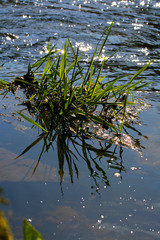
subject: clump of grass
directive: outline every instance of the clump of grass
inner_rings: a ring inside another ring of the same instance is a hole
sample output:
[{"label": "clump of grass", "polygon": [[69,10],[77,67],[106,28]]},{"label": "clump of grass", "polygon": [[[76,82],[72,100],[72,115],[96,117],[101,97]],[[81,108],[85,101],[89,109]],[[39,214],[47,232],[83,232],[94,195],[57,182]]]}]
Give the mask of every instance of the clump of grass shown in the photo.
[{"label": "clump of grass", "polygon": [[[122,146],[126,146],[139,151],[142,147],[139,141],[134,140],[131,137],[127,138],[128,133],[126,128],[131,129],[141,135],[141,133],[132,126],[127,119],[129,114],[127,106],[135,104],[132,97],[133,92],[142,89],[151,83],[145,83],[144,80],[137,80],[137,77],[148,67],[151,62],[144,66],[132,76],[128,75],[129,81],[125,80],[127,75],[108,80],[108,76],[103,74],[103,69],[107,63],[106,54],[99,65],[103,48],[111,31],[113,23],[105,30],[88,64],[84,64],[83,58],[83,54],[79,53],[79,50],[74,50],[70,40],[66,41],[62,50],[56,49],[56,45],[50,47],[48,43],[48,53],[33,64],[29,63],[27,74],[22,77],[18,77],[11,82],[0,80],[0,90],[3,91],[4,96],[11,90],[14,94],[18,86],[22,87],[26,100],[22,104],[26,106],[30,116],[21,111],[17,113],[24,118],[34,126],[42,130],[37,139],[28,146],[17,158],[23,155],[41,141],[43,141],[43,145],[36,165],[32,173],[35,173],[43,152],[48,152],[50,148],[54,149],[53,143],[56,142],[56,146],[59,165],[60,184],[62,183],[64,171],[64,161],[67,161],[71,181],[73,182],[73,168],[78,178],[78,168],[76,164],[79,155],[85,161],[92,177],[97,185],[97,179],[101,175],[106,185],[109,186],[109,181],[102,166],[100,166],[102,157],[108,157],[108,162],[111,168],[115,169],[121,173],[124,169],[122,162]],[[104,141],[105,145],[104,148],[99,140],[99,146],[94,148],[88,141],[88,139],[108,140],[108,144]],[[116,157],[116,147],[113,151],[109,150],[116,141],[120,146],[120,156]],[[123,129],[126,134],[121,134]],[[92,158],[92,154],[97,156]],[[70,143],[72,147],[70,150]]]},{"label": "clump of grass", "polygon": [[[18,113],[32,124],[40,128],[44,131],[48,131],[51,126],[57,131],[70,131],[78,134],[79,132],[84,131],[89,137],[89,132],[85,130],[84,123],[88,122],[101,125],[103,128],[108,129],[117,133],[121,133],[125,120],[126,108],[128,104],[134,104],[134,102],[129,100],[130,93],[148,85],[150,83],[143,83],[143,80],[136,80],[137,77],[148,67],[150,63],[142,68],[132,76],[131,76],[129,80],[119,84],[119,80],[123,77],[118,77],[111,80],[108,80],[107,76],[103,75],[103,68],[106,63],[106,56],[103,57],[100,68],[98,63],[104,46],[111,31],[113,23],[113,21],[109,28],[105,30],[93,54],[89,64],[83,67],[81,65],[83,54],[79,54],[78,50],[75,52],[70,40],[66,41],[62,50],[57,50],[55,45],[51,47],[48,44],[48,53],[37,61],[32,66],[29,62],[27,74],[22,78],[16,78],[13,82],[9,84],[4,81],[1,81],[0,86],[2,88],[6,87],[7,91],[11,90],[14,92],[17,85],[19,85],[25,89],[27,99],[26,102],[29,112],[36,116],[36,121],[26,116],[22,113]],[[121,121],[119,121],[119,116],[121,116]]]}]

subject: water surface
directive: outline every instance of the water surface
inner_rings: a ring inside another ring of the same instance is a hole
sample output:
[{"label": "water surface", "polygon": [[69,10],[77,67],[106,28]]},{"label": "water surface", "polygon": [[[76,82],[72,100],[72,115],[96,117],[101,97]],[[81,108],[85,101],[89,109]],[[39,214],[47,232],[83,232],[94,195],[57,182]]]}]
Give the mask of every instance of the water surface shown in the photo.
[{"label": "water surface", "polygon": [[[15,160],[16,156],[22,152],[39,135],[35,129],[30,129],[30,125],[24,122],[20,122],[17,116],[13,112],[22,106],[15,106],[19,100],[15,100],[13,96],[9,96],[9,99],[1,100],[0,115],[1,119],[0,124],[1,133],[0,138],[0,185],[4,190],[5,195],[10,201],[10,205],[3,208],[8,217],[16,239],[22,239],[22,232],[21,228],[23,218],[27,218],[42,234],[46,240],[74,239],[79,240],[87,239],[94,240],[102,239],[114,240],[119,239],[158,240],[160,236],[160,204],[159,181],[160,168],[159,151],[160,141],[159,115],[160,111],[159,100],[159,87],[160,73],[159,69],[160,41],[160,6],[159,1],[146,0],[142,1],[103,1],[99,0],[91,1],[43,1],[0,1],[0,44],[1,64],[6,63],[1,71],[1,78],[11,80],[15,76],[20,76],[26,73],[29,60],[32,62],[45,53],[48,40],[52,44],[57,43],[57,47],[62,48],[68,37],[74,46],[78,46],[84,53],[87,60],[94,49],[98,40],[106,27],[114,20],[114,25],[105,49],[108,56],[118,49],[120,49],[105,66],[105,71],[109,77],[118,76],[124,73],[133,73],[153,58],[154,62],[142,76],[148,81],[153,81],[148,92],[140,95],[150,106],[148,110],[140,113],[140,118],[143,124],[135,126],[138,132],[130,131],[134,138],[141,143],[142,154],[135,150],[112,145],[109,149],[118,160],[114,161],[106,156],[99,160],[99,164],[105,172],[105,179],[102,171],[91,172],[86,162],[79,155],[76,164],[78,171],[78,178],[73,165],[73,184],[71,182],[67,162],[65,164],[64,182],[60,185],[59,167],[57,159],[56,144],[55,151],[51,150],[43,155],[35,174],[31,176],[42,147],[42,142],[21,158]],[[97,148],[99,144],[92,141],[92,145]],[[92,162],[92,167],[96,166]]]}]

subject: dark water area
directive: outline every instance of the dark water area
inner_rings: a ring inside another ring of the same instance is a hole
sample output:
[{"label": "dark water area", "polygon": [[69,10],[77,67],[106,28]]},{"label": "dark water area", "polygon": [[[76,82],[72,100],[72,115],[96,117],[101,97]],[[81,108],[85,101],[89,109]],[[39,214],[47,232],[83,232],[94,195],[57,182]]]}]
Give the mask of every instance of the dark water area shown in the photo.
[{"label": "dark water area", "polygon": [[[79,48],[83,53],[87,62],[104,30],[114,20],[114,24],[103,54],[111,55],[114,51],[119,50],[105,65],[105,71],[109,78],[135,72],[151,60],[155,60],[141,76],[152,82],[147,91],[139,94],[146,104],[143,111],[137,110],[142,124],[135,126],[137,132],[130,130],[135,142],[139,142],[140,149],[131,149],[114,144],[108,147],[109,155],[101,158],[92,151],[90,156],[96,161],[91,161],[92,172],[87,161],[80,155],[73,165],[73,180],[70,176],[67,162],[65,162],[64,181],[60,184],[59,166],[55,142],[54,149],[49,149],[48,153],[44,153],[34,176],[32,174],[42,147],[41,142],[19,159],[15,160],[16,156],[35,140],[38,135],[37,129],[31,129],[29,124],[19,118],[14,112],[22,107],[18,105],[19,100],[10,95],[6,100],[1,98],[0,113],[0,186],[4,191],[4,196],[8,198],[10,202],[8,206],[1,206],[9,220],[15,239],[22,240],[22,221],[24,217],[42,233],[45,240],[73,239],[78,240],[106,240],[134,239],[143,240],[158,240],[160,236],[160,158],[160,127],[159,123],[160,103],[160,1],[145,0],[103,1],[99,0],[87,1],[57,1],[42,0],[32,1],[0,1],[0,65],[5,64],[1,70],[0,78],[11,81],[15,76],[20,76],[26,73],[29,60],[32,62],[45,54],[47,50],[47,43],[56,44],[58,48],[63,48],[65,41],[69,38],[74,46]],[[99,148],[99,143],[91,141],[92,146]],[[75,153],[73,145],[69,142],[70,150]],[[101,143],[103,147],[107,146],[107,142]],[[83,151],[80,147],[79,151],[82,156]]]}]

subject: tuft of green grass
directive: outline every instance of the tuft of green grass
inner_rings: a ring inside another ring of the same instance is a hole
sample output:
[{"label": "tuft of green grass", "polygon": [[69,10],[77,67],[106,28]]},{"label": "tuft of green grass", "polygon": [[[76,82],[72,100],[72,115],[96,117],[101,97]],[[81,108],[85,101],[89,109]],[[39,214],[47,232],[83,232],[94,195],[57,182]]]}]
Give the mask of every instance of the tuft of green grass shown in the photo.
[{"label": "tuft of green grass", "polygon": [[[113,21],[110,26],[105,30],[94,51],[90,61],[88,64],[82,66],[83,60],[83,54],[79,53],[79,50],[75,51],[70,40],[67,40],[62,50],[56,49],[56,45],[50,47],[48,43],[48,53],[34,63],[32,65],[29,61],[27,74],[22,77],[18,77],[11,83],[1,80],[0,83],[0,90],[5,89],[3,94],[7,94],[8,90],[14,93],[18,85],[25,90],[27,108],[32,117],[25,116],[22,112],[17,113],[26,120],[36,127],[40,128],[44,132],[48,132],[54,129],[57,132],[65,132],[77,134],[84,133],[89,137],[93,137],[93,134],[86,129],[86,124],[94,124],[99,125],[106,130],[115,132],[117,134],[121,133],[126,120],[126,110],[128,105],[134,104],[133,98],[130,97],[134,91],[140,90],[151,83],[145,83],[144,80],[137,80],[137,77],[152,63],[150,62],[139,70],[132,76],[128,75],[129,80],[121,81],[122,79],[126,79],[126,75],[114,78],[115,79],[108,79],[107,75],[103,74],[103,70],[107,63],[106,54],[104,57],[100,64],[99,64],[103,49],[106,44],[109,35],[113,25]],[[110,57],[114,55],[113,53]]]},{"label": "tuft of green grass", "polygon": [[[56,49],[56,45],[50,47],[48,43],[48,53],[33,64],[29,62],[27,74],[22,78],[17,78],[9,85],[8,83],[1,81],[0,85],[3,89],[6,85],[6,91],[13,90],[15,86],[19,85],[25,89],[27,93],[27,103],[30,108],[36,117],[35,121],[29,117],[25,117],[22,113],[18,113],[32,124],[42,129],[42,131],[48,131],[48,126],[52,125],[57,130],[62,129],[67,126],[67,130],[78,134],[82,129],[85,133],[84,123],[88,122],[89,123],[99,124],[104,128],[121,134],[125,120],[125,115],[127,106],[134,103],[129,97],[133,91],[141,89],[151,83],[144,83],[144,80],[137,80],[137,77],[149,66],[151,62],[144,66],[126,81],[121,82],[119,81],[127,76],[123,76],[108,80],[107,76],[103,74],[103,67],[107,64],[106,55],[103,59],[99,68],[99,62],[102,52],[112,28],[113,22],[104,32],[93,54],[89,63],[84,67],[80,66],[83,61],[83,54],[79,54],[79,50],[75,51],[70,40],[66,41],[62,50]],[[123,114],[121,124],[118,124],[119,118]]]}]

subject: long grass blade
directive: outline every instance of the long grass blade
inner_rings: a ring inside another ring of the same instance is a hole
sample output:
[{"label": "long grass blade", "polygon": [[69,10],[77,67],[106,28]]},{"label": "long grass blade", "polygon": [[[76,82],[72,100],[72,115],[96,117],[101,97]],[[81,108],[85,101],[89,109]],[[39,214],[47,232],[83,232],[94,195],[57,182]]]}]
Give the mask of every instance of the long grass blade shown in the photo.
[{"label": "long grass blade", "polygon": [[[99,57],[105,44],[107,40],[109,35],[110,35],[111,30],[114,23],[114,22],[113,20],[110,26],[104,33],[105,34],[106,34],[105,38],[103,42],[99,51],[98,56]],[[107,31],[107,35],[106,33]]]},{"label": "long grass blade", "polygon": [[129,84],[138,76],[147,69],[149,65],[153,62],[153,60],[151,61],[147,64],[144,66],[134,74],[128,83]]},{"label": "long grass blade", "polygon": [[30,123],[36,127],[40,128],[41,129],[47,133],[49,132],[40,125],[32,119],[19,112],[16,111],[17,115],[18,114]]},{"label": "long grass blade", "polygon": [[[72,45],[70,40],[68,40],[70,48],[71,48],[72,53],[75,60],[77,61],[77,57],[75,53]],[[83,79],[85,79],[82,72],[82,68],[80,66],[78,62],[77,63],[77,67],[78,67],[83,83],[85,80]]]}]

